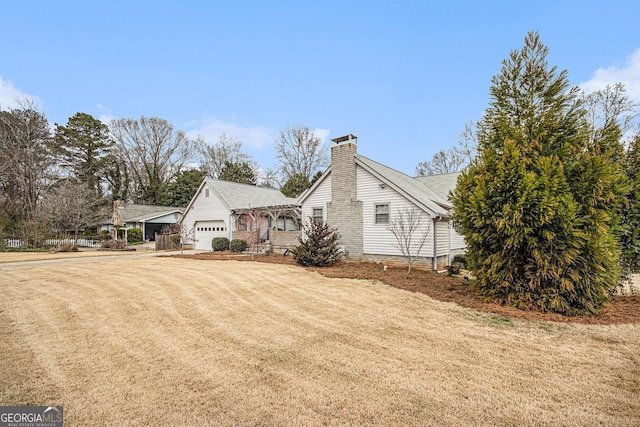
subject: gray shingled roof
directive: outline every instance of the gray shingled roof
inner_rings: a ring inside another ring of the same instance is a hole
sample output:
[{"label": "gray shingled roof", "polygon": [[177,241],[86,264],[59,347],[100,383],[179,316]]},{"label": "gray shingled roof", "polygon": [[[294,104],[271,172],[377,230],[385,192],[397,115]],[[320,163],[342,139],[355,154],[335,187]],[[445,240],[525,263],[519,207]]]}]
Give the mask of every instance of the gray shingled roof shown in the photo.
[{"label": "gray shingled roof", "polygon": [[[135,204],[126,204],[119,208],[119,212],[124,223],[141,222],[150,220],[169,214],[177,212],[184,213],[184,208],[175,207],[159,206]],[[100,224],[113,224],[113,215],[108,218],[105,218]]]},{"label": "gray shingled roof", "polygon": [[454,190],[457,184],[457,180],[461,172],[452,172],[443,174],[422,176],[415,178],[424,183],[435,192],[443,198],[448,199],[450,191]]},{"label": "gray shingled roof", "polygon": [[259,207],[279,206],[288,205],[297,205],[297,199],[286,197],[278,190],[226,181],[206,178],[207,183],[219,196],[228,206],[231,210],[238,209],[243,209]]},{"label": "gray shingled roof", "polygon": [[184,208],[161,206],[157,206],[134,204],[126,204],[120,210],[121,215],[124,222],[137,222],[146,221],[176,212],[183,212]]},{"label": "gray shingled roof", "polygon": [[[432,211],[435,215],[445,216],[449,215],[449,210],[452,206],[448,199],[448,192],[455,187],[457,176],[453,179],[450,177],[443,177],[439,175],[428,177],[423,177],[428,179],[418,178],[412,177],[360,155],[356,155],[356,162],[379,179],[418,205],[421,205],[428,210]],[[432,178],[438,176],[442,178]]]}]

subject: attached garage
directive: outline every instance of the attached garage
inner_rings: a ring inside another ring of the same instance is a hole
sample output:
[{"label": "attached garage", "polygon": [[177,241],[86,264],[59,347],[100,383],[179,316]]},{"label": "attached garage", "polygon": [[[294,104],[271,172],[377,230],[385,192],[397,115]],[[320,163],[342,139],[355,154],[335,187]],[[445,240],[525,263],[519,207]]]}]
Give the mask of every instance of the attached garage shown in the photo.
[{"label": "attached garage", "polygon": [[229,237],[229,232],[227,224],[221,220],[211,220],[209,221],[196,221],[194,226],[195,230],[195,249],[204,250],[211,250],[211,242],[214,237]]},{"label": "attached garage", "polygon": [[[240,214],[253,214],[257,208],[264,219],[271,216],[267,212],[268,210],[283,214],[274,218],[283,218],[289,211],[291,206],[296,207],[296,199],[286,197],[278,190],[237,183],[209,178],[205,178],[187,207],[181,221],[182,225],[189,235],[193,234],[195,239],[194,248],[198,250],[212,251],[211,240],[216,237],[225,237],[231,240],[238,227],[237,220]],[[267,232],[266,225],[263,232]],[[291,226],[287,223],[287,229]]]}]

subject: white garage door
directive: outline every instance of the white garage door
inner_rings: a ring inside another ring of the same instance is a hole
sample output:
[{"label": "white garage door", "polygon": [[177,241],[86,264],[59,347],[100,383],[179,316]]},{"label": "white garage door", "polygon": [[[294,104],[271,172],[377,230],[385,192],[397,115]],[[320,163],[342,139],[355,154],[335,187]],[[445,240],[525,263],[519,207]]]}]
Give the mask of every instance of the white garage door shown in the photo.
[{"label": "white garage door", "polygon": [[228,237],[228,228],[224,221],[221,220],[217,221],[200,221],[196,222],[195,227],[196,249],[207,250],[212,250],[211,242],[214,237]]}]

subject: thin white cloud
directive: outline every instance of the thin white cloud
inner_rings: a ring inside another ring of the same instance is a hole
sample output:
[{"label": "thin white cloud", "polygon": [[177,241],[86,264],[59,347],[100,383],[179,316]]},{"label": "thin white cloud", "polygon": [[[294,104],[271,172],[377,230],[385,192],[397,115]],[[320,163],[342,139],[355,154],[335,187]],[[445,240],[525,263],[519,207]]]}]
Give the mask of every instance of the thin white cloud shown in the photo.
[{"label": "thin white cloud", "polygon": [[330,129],[325,129],[317,128],[313,130],[312,131],[313,135],[321,139],[322,144],[325,145],[328,143],[328,138],[330,133]]},{"label": "thin white cloud", "polygon": [[268,128],[260,126],[252,126],[244,127],[235,123],[227,122],[214,118],[209,117],[198,121],[192,122],[192,129],[187,132],[188,137],[194,138],[201,136],[209,143],[216,143],[223,133],[230,137],[235,137],[242,141],[244,146],[248,147],[255,150],[260,150],[272,146],[275,138],[273,131]]},{"label": "thin white cloud", "polygon": [[640,102],[640,49],[638,49],[626,58],[624,65],[620,67],[613,65],[607,68],[598,68],[591,79],[578,85],[588,94],[596,90],[604,89],[606,85],[612,85],[618,82],[624,83],[628,95],[634,102]]},{"label": "thin white cloud", "polygon": [[111,108],[108,107],[101,104],[96,104],[96,108],[100,114],[99,114],[98,118],[103,124],[107,124],[113,120],[118,119],[112,113]]},{"label": "thin white cloud", "polygon": [[20,106],[19,101],[29,99],[33,101],[34,105],[38,106],[42,104],[40,99],[37,97],[26,93],[15,86],[11,80],[4,80],[0,75],[0,109],[8,109],[15,108]]}]

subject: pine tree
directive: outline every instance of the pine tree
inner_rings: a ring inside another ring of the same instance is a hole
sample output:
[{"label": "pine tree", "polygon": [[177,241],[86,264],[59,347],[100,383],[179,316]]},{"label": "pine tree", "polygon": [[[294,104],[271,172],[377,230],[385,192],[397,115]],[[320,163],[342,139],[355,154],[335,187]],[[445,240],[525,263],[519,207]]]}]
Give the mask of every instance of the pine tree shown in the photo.
[{"label": "pine tree", "polygon": [[342,259],[342,253],[338,242],[340,236],[336,229],[331,227],[326,223],[311,221],[305,224],[303,235],[299,239],[299,245],[295,247],[293,254],[294,260],[299,264],[303,266],[311,266],[322,267],[334,265]]},{"label": "pine tree", "polygon": [[76,178],[85,184],[95,197],[101,195],[101,180],[100,176],[105,166],[105,159],[113,142],[109,139],[108,127],[99,120],[88,114],[79,112],[69,119],[66,127],[56,124],[55,136],[57,152],[61,156],[63,165],[70,168]]},{"label": "pine tree", "polygon": [[524,49],[512,52],[502,65],[501,73],[492,79],[490,106],[478,126],[478,157],[461,175],[452,196],[455,220],[468,245],[468,258],[477,278],[477,287],[481,294],[497,302],[522,308],[556,312],[568,315],[595,314],[607,302],[620,274],[618,259],[619,252],[614,232],[616,213],[623,190],[622,179],[618,164],[613,157],[620,135],[614,125],[596,139],[581,107],[577,88],[570,89],[566,70],[559,72],[547,63],[548,48],[541,43],[536,32],[526,35]]},{"label": "pine tree", "polygon": [[176,176],[174,180],[164,185],[162,191],[162,195],[160,199],[161,204],[166,206],[187,207],[202,182],[204,178],[204,172],[197,169],[187,169],[189,170],[180,171]]},{"label": "pine tree", "polygon": [[237,163],[226,161],[222,169],[218,179],[228,181],[246,184],[255,185],[257,184],[255,172],[247,162]]},{"label": "pine tree", "polygon": [[287,181],[284,186],[280,190],[282,194],[288,197],[295,198],[301,194],[311,186],[309,179],[303,174],[293,174]]}]

